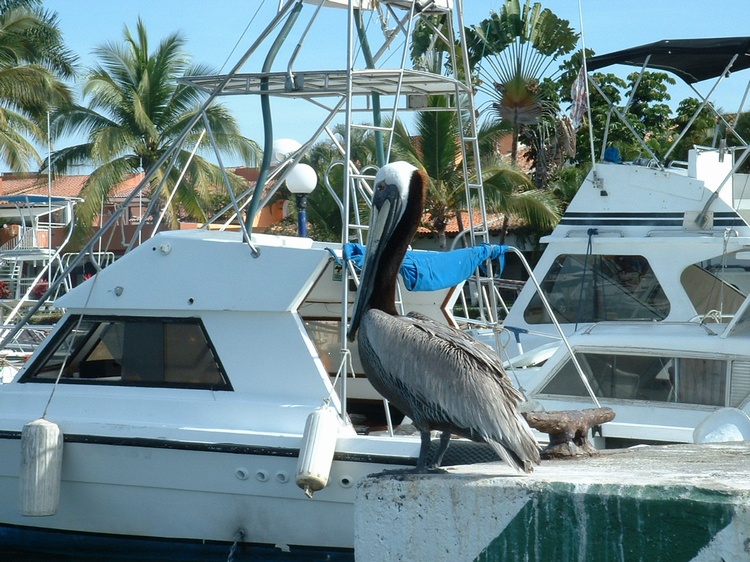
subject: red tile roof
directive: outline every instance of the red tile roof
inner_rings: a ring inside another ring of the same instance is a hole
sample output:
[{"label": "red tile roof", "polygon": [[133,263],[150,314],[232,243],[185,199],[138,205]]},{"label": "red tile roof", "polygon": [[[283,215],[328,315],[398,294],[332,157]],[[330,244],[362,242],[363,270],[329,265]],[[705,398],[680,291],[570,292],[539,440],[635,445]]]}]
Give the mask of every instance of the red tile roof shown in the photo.
[{"label": "red tile roof", "polygon": [[[32,174],[4,173],[0,176],[0,195],[14,195],[31,194],[46,195],[51,191],[52,196],[80,197],[82,190],[89,175],[72,175],[60,176],[52,180],[51,186],[48,185],[48,177],[44,174]],[[142,173],[133,176],[115,187],[110,194],[113,197],[127,197],[144,177]]]},{"label": "red tile roof", "polygon": [[[23,173],[2,173],[0,177],[0,196],[5,195],[35,194],[48,195],[48,179],[46,174]],[[89,175],[68,175],[54,178],[51,187],[52,196],[80,197],[84,185]],[[138,185],[145,175],[141,173],[134,175],[117,186],[110,192],[110,198],[121,199],[127,197]],[[231,170],[249,181],[257,181],[258,169],[238,168]],[[502,224],[502,214],[489,214],[490,231],[495,233],[500,231]],[[453,217],[448,223],[445,234],[455,235],[459,232],[457,219]],[[428,236],[434,233],[432,229],[421,225],[417,232],[417,236]],[[469,227],[468,215],[467,211],[462,211],[464,229]],[[480,224],[481,220],[479,212],[474,211],[474,225]],[[430,215],[425,215],[423,223],[429,224]],[[511,223],[517,225],[518,221],[511,218]]]},{"label": "red tile roof", "polygon": [[[30,194],[47,195],[49,191],[47,174],[25,173],[9,173],[0,173],[0,195],[13,195]],[[85,183],[89,175],[66,175],[52,179],[51,192],[53,196],[80,197]],[[137,187],[144,177],[143,173],[133,175],[113,188],[110,192],[110,198],[125,198]],[[258,169],[240,168],[231,170],[249,181],[256,181],[258,177]]]},{"label": "red tile roof", "polygon": [[145,173],[140,173],[132,176],[114,187],[110,192],[110,197],[117,198],[124,198],[130,195],[132,191],[136,188],[145,177]]},{"label": "red tile roof", "polygon": [[[493,233],[498,233],[502,228],[504,214],[500,213],[488,213],[489,230]],[[459,233],[458,222],[457,217],[452,217],[448,222],[446,229],[446,235],[455,235]],[[424,236],[434,234],[433,229],[427,226],[419,226],[416,236]],[[461,211],[463,226],[464,229],[469,228],[469,220],[468,211]],[[481,215],[478,210],[474,210],[473,217],[473,223],[475,226],[481,223]],[[423,224],[429,224],[430,216],[425,213]],[[510,221],[512,225],[517,226],[519,221],[511,217]]]},{"label": "red tile roof", "polygon": [[[17,195],[32,194],[47,195],[49,191],[47,175],[41,174],[27,174],[5,173],[0,175],[0,195]],[[71,175],[54,179],[51,186],[52,190],[52,195],[57,196],[75,197],[79,196],[88,175]]]}]

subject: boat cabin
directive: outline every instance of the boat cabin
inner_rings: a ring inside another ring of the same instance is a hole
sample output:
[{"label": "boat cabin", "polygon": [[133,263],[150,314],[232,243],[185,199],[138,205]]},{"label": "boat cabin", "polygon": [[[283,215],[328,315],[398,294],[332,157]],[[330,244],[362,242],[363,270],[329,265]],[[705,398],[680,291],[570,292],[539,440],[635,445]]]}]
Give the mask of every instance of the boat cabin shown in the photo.
[{"label": "boat cabin", "polygon": [[584,375],[601,407],[611,407],[616,413],[615,419],[601,426],[599,447],[615,447],[641,443],[691,443],[696,426],[714,412],[727,407],[750,412],[750,362],[747,357],[748,335],[723,336],[728,325],[694,323],[656,324],[617,323],[595,324],[569,338],[576,362],[564,345],[545,351],[539,350],[517,358],[510,364],[530,398],[546,410],[573,410],[594,407],[594,401],[582,379]]}]

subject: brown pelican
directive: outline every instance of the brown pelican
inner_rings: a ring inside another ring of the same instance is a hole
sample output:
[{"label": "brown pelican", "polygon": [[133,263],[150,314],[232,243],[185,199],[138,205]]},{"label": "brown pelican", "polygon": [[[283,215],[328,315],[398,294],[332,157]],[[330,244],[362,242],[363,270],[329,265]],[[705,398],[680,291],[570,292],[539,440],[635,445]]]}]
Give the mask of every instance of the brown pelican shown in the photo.
[{"label": "brown pelican", "polygon": [[[425,174],[405,161],[385,165],[376,176],[367,246],[360,284],[348,334],[350,341],[357,335],[360,355],[365,372],[374,388],[412,421],[421,434],[421,446],[416,471],[439,467],[452,434],[487,443],[511,466],[529,472],[540,462],[539,450],[531,431],[517,409],[522,397],[509,380],[496,353],[490,348],[458,330],[435,322],[420,314],[398,315],[395,304],[395,290],[399,268],[422,215],[427,183]],[[441,431],[440,445],[431,464],[427,465],[431,429]]]}]

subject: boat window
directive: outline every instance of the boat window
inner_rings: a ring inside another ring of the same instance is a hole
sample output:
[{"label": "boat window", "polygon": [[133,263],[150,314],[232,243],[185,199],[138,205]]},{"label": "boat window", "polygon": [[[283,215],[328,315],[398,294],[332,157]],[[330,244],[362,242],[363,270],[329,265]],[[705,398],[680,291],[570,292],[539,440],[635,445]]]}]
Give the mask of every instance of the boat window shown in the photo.
[{"label": "boat window", "polygon": [[[662,320],[669,314],[670,305],[646,258],[636,255],[559,255],[541,283],[543,289],[558,321],[564,323],[635,320]],[[546,324],[552,322],[539,297],[535,295],[524,312],[524,318],[530,324]]]},{"label": "boat window", "polygon": [[[331,375],[335,375],[338,371],[341,361],[341,351],[342,347],[341,338],[341,324],[340,320],[321,319],[314,319],[306,318],[303,322],[308,333],[327,371]],[[350,343],[348,347],[350,351],[350,357],[355,374],[363,374],[363,369],[359,358],[358,347]]]},{"label": "boat window", "polygon": [[70,317],[48,347],[49,351],[39,356],[19,382],[40,381],[54,382],[60,374],[60,383],[107,384],[231,390],[231,386],[199,319],[119,318]]},{"label": "boat window", "polygon": [[[597,398],[640,400],[721,406],[725,404],[726,397],[727,365],[725,361],[697,358],[679,358],[664,356],[646,356],[588,353],[577,353],[576,356]],[[543,388],[540,393],[568,396],[588,397],[588,393],[572,360],[568,360],[552,379]]]},{"label": "boat window", "polygon": [[693,264],[684,270],[681,275],[680,281],[697,313],[701,316],[720,312],[723,321],[728,321],[737,311],[750,290],[750,262],[746,259],[740,259],[744,253],[735,252]]}]

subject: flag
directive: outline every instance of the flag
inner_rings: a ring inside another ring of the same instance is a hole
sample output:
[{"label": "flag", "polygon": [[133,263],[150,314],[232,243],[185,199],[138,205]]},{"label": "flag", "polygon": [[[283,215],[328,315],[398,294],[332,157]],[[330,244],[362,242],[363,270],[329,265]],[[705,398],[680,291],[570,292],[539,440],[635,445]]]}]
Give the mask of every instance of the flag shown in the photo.
[{"label": "flag", "polygon": [[572,101],[571,110],[571,119],[574,129],[578,130],[582,123],[588,107],[586,81],[587,77],[583,66],[579,72],[578,76],[571,87],[571,97]]}]

